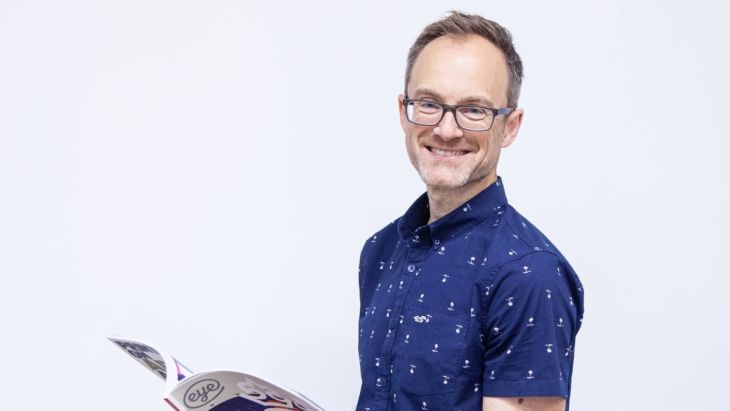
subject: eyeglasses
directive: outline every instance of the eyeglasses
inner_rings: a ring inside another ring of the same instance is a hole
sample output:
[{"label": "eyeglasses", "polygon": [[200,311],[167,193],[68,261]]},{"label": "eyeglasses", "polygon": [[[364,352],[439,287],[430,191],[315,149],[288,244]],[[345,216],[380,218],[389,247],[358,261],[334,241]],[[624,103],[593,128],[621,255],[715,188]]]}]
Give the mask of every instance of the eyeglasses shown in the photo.
[{"label": "eyeglasses", "polygon": [[406,117],[409,122],[420,125],[429,126],[434,126],[440,123],[446,112],[451,111],[459,127],[464,130],[475,131],[488,131],[492,126],[495,118],[500,115],[506,115],[514,111],[514,108],[503,108],[499,109],[476,106],[477,105],[448,105],[429,100],[413,99],[406,98],[402,99],[405,107]]}]

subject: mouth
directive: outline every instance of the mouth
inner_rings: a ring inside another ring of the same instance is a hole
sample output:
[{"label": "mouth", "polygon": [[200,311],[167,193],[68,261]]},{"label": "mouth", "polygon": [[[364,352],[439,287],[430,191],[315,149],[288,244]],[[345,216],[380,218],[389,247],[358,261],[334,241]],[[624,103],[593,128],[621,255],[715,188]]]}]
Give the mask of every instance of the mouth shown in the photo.
[{"label": "mouth", "polygon": [[443,158],[458,158],[468,153],[468,151],[462,150],[448,150],[435,147],[426,146],[427,150],[431,153],[436,157]]}]

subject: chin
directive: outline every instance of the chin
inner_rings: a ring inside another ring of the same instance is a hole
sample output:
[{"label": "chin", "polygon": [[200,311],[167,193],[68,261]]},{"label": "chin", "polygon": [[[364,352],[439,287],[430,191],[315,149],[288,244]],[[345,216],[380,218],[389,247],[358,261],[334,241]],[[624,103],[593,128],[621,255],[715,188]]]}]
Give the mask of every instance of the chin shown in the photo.
[{"label": "chin", "polygon": [[434,172],[431,170],[418,170],[421,177],[424,182],[428,187],[448,189],[455,189],[463,187],[468,184],[470,179],[468,174],[458,173],[450,173]]}]

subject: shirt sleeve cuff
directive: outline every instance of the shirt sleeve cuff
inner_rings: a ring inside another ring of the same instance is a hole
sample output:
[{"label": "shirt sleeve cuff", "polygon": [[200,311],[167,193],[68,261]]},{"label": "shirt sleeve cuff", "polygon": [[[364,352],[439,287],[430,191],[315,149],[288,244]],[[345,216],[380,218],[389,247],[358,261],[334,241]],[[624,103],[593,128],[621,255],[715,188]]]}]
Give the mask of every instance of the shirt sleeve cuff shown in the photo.
[{"label": "shirt sleeve cuff", "polygon": [[561,381],[519,382],[509,382],[504,381],[500,382],[491,382],[483,385],[483,397],[533,397],[537,396],[556,397],[562,397],[564,398],[568,396],[568,386],[566,382]]}]

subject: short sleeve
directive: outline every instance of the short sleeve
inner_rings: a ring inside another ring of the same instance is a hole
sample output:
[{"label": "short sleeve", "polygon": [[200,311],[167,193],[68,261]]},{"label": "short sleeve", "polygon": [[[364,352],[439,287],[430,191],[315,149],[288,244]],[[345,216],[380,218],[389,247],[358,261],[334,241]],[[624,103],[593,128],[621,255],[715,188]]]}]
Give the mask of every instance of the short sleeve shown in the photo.
[{"label": "short sleeve", "polygon": [[482,325],[485,329],[485,351],[483,359],[483,395],[495,397],[538,396],[568,396],[575,340],[582,316],[582,290],[575,274],[561,256],[545,251],[536,251],[504,265],[495,275],[485,300],[485,316]]}]

